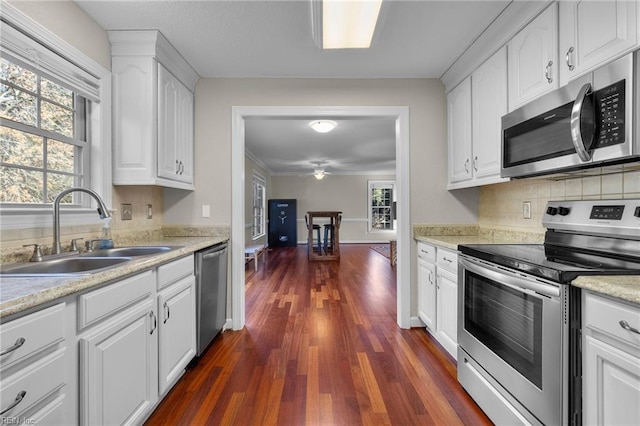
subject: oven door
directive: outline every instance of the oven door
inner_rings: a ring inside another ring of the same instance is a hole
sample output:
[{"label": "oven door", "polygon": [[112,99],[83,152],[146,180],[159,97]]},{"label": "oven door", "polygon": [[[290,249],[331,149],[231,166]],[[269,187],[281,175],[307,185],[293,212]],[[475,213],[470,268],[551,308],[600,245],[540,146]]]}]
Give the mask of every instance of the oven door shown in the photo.
[{"label": "oven door", "polygon": [[516,272],[462,254],[459,258],[459,301],[458,342],[461,348],[475,360],[503,389],[496,389],[502,393],[507,392],[544,424],[561,424],[566,412],[567,397],[565,392],[567,368],[566,339],[568,327],[564,313],[566,309],[564,305],[566,286]]}]

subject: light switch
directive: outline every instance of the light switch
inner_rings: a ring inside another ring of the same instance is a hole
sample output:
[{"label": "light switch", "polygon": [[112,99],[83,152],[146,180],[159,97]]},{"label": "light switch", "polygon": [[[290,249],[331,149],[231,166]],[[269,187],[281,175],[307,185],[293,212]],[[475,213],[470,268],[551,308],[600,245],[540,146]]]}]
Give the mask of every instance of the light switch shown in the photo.
[{"label": "light switch", "polygon": [[153,215],[152,204],[147,204],[147,219],[152,219]]},{"label": "light switch", "polygon": [[210,206],[208,205],[202,205],[202,217],[205,218],[209,218],[210,216]]}]

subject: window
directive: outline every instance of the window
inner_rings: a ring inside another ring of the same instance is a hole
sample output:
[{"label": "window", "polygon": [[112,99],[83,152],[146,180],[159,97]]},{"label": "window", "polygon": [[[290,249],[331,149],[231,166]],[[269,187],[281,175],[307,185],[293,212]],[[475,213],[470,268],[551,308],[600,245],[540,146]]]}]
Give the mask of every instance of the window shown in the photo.
[{"label": "window", "polygon": [[391,181],[368,181],[368,209],[369,215],[368,219],[370,232],[383,231],[393,231],[396,229],[395,222],[395,182]]},{"label": "window", "polygon": [[[0,161],[1,203],[22,204],[43,204],[52,203],[55,196],[62,190],[89,182],[89,145],[86,139],[86,113],[89,102],[70,88],[52,81],[29,67],[3,56],[0,61]],[[61,202],[73,204],[72,193]]]},{"label": "window", "polygon": [[257,175],[253,175],[253,215],[252,238],[254,240],[264,236],[265,234],[265,226],[266,220],[265,221],[266,200],[265,202],[266,194],[266,184],[264,179]]},{"label": "window", "polygon": [[[3,3],[0,19],[0,149],[0,229],[15,229],[51,226],[51,202],[60,190],[74,186],[90,188],[98,192],[109,207],[112,201],[111,168],[111,75],[109,70],[43,27],[33,25],[33,21],[12,5]],[[75,192],[63,200],[64,225],[81,225],[96,223],[96,216],[91,197]]]}]

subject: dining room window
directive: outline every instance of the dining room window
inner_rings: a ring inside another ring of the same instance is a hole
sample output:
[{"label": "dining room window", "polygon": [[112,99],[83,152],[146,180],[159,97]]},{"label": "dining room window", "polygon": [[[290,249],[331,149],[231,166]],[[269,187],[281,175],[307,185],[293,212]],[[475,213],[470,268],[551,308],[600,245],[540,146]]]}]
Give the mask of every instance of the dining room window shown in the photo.
[{"label": "dining room window", "polygon": [[253,185],[253,214],[252,235],[252,239],[255,240],[264,236],[266,232],[265,230],[266,220],[265,214],[266,210],[266,183],[265,179],[258,175],[254,174],[252,179]]},{"label": "dining room window", "polygon": [[368,183],[368,228],[369,232],[386,231],[393,231],[396,229],[395,210],[395,182],[386,180],[370,180]]}]

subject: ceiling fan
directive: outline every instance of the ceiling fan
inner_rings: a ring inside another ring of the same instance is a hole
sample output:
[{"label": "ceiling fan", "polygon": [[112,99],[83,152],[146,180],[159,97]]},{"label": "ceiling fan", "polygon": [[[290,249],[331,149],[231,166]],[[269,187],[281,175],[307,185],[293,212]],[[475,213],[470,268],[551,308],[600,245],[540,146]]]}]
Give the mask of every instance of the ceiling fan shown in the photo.
[{"label": "ceiling fan", "polygon": [[313,176],[318,180],[322,180],[326,175],[330,175],[331,173],[326,171],[325,166],[329,163],[326,161],[314,161],[310,163],[314,166],[314,171],[310,173],[301,176],[305,177],[308,176]]}]

